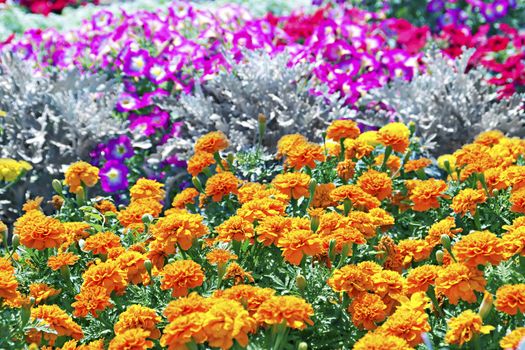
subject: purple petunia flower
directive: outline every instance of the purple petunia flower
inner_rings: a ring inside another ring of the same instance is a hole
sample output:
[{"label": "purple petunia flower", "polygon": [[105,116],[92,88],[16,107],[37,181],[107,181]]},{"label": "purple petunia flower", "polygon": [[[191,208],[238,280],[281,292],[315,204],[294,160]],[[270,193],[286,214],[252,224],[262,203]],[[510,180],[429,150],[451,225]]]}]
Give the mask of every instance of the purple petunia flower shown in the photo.
[{"label": "purple petunia flower", "polygon": [[127,176],[129,171],[125,164],[114,160],[109,160],[100,170],[99,175],[101,183],[102,189],[106,192],[114,192],[127,189],[128,187],[128,183]]},{"label": "purple petunia flower", "polygon": [[123,61],[123,72],[130,76],[139,77],[143,76],[149,65],[150,57],[148,51],[144,50],[145,49],[141,49],[136,51],[130,50],[127,53],[124,57]]},{"label": "purple petunia flower", "polygon": [[431,13],[439,12],[443,10],[445,5],[444,0],[431,0],[427,5],[427,11]]},{"label": "purple petunia flower", "polygon": [[106,158],[109,160],[117,160],[121,161],[132,157],[134,153],[130,138],[126,135],[122,135],[117,138],[110,140],[107,144],[107,151]]}]

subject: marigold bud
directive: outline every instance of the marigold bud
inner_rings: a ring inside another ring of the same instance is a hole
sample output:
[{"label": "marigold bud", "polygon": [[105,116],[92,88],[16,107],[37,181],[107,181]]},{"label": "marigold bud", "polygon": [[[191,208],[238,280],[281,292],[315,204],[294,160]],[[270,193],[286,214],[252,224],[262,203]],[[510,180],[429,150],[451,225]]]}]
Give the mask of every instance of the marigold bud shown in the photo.
[{"label": "marigold bud", "polygon": [[484,319],[490,312],[492,308],[493,302],[493,298],[492,294],[486,291],[485,290],[484,295],[479,311],[480,316]]},{"label": "marigold bud", "polygon": [[14,234],[12,238],[12,244],[13,250],[16,250],[18,247],[20,243],[20,236],[18,234]]},{"label": "marigold bud", "polygon": [[436,259],[439,264],[443,264],[444,254],[445,253],[441,250],[437,250],[439,251],[436,251]]},{"label": "marigold bud", "polygon": [[308,350],[308,346],[306,342],[301,342],[300,344],[299,342],[298,349],[299,350]]},{"label": "marigold bud", "polygon": [[448,251],[451,249],[451,241],[449,236],[445,234],[444,234],[440,236],[440,241],[444,248]]},{"label": "marigold bud", "polygon": [[63,186],[62,185],[61,181],[57,180],[59,179],[54,179],[52,182],[52,187],[55,191],[57,194],[62,195]]},{"label": "marigold bud", "polygon": [[296,276],[296,284],[297,288],[301,291],[304,291],[306,287],[307,283],[306,278],[302,275],[300,274]]},{"label": "marigold bud", "polygon": [[152,223],[154,219],[152,215],[150,214],[144,214],[141,219],[144,224],[148,224]]}]

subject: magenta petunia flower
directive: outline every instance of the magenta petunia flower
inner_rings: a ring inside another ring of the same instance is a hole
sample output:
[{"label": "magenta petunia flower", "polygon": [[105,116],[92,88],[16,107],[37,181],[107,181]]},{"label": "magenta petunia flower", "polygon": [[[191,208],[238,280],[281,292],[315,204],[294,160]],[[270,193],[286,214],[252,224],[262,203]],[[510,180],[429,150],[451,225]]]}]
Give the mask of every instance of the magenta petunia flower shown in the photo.
[{"label": "magenta petunia flower", "polygon": [[130,158],[134,155],[134,151],[129,137],[125,135],[122,135],[114,139],[111,139],[107,144],[106,159],[111,160],[116,160],[121,161]]},{"label": "magenta petunia flower", "polygon": [[101,183],[102,188],[105,192],[109,192],[109,193],[127,189],[128,187],[128,182],[127,177],[129,170],[126,165],[120,162],[113,160],[109,160],[100,170],[99,175]]}]

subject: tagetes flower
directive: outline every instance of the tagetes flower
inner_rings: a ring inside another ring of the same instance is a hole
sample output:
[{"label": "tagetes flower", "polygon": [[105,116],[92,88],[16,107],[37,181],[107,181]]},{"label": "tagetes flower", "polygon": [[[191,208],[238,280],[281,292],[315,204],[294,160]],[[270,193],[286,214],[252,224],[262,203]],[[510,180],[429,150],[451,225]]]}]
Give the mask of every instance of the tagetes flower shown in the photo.
[{"label": "tagetes flower", "polygon": [[492,146],[498,144],[505,136],[501,131],[497,130],[491,130],[480,133],[474,140],[474,143],[481,144],[487,146]]},{"label": "tagetes flower", "polygon": [[267,217],[277,216],[281,216],[285,214],[286,205],[281,201],[271,198],[266,199],[259,199],[253,200],[243,204],[237,211],[237,215],[251,222],[255,221],[255,220],[259,221]]},{"label": "tagetes flower", "polygon": [[356,342],[352,350],[383,350],[387,349],[392,350],[413,350],[413,348],[403,339],[399,337],[387,334],[383,334],[382,332],[375,333],[369,332]]},{"label": "tagetes flower", "polygon": [[372,330],[378,327],[376,323],[382,322],[386,317],[387,306],[378,294],[364,293],[354,298],[347,311],[351,314],[352,321],[356,327],[363,328],[367,330]]},{"label": "tagetes flower", "polygon": [[505,248],[502,243],[501,239],[494,234],[488,231],[474,231],[463,237],[453,246],[453,252],[458,260],[467,266],[475,268],[478,265],[484,265],[489,263],[493,265],[498,265],[503,260],[504,256]]},{"label": "tagetes flower", "polygon": [[236,215],[231,217],[215,228],[215,229],[218,234],[217,240],[225,242],[236,241],[243,241],[254,237],[254,229],[253,224],[249,221],[239,216]]},{"label": "tagetes flower", "polygon": [[63,223],[65,231],[66,239],[66,246],[76,242],[82,238],[86,238],[90,235],[89,230],[91,229],[91,225],[87,223],[83,222],[67,222]]},{"label": "tagetes flower", "polygon": [[150,337],[150,332],[139,328],[137,329],[129,329],[122,333],[117,335],[113,338],[109,344],[108,350],[144,350],[149,349],[154,347],[154,343],[150,340],[147,339]]},{"label": "tagetes flower", "polygon": [[187,349],[186,344],[193,341],[197,343],[205,342],[206,336],[203,329],[203,318],[206,314],[202,312],[194,312],[186,315],[183,315],[173,319],[164,329],[160,342],[161,346],[171,350],[178,350]]},{"label": "tagetes flower", "polygon": [[154,217],[159,217],[162,210],[162,204],[157,201],[150,199],[142,199],[140,200],[136,200],[130,203],[128,207],[118,212],[117,217],[121,225],[129,229],[136,230],[142,232],[144,228],[144,224],[142,221],[142,217],[148,213]]},{"label": "tagetes flower", "polygon": [[[390,171],[391,173],[395,173],[399,171],[401,167],[401,158],[393,154],[392,154],[388,157],[386,166]],[[384,160],[384,154],[379,154],[375,159],[375,165],[380,166],[383,164]]]},{"label": "tagetes flower", "polygon": [[41,204],[44,198],[40,196],[38,196],[33,199],[29,199],[24,203],[22,207],[22,211],[27,212],[31,211],[32,210],[41,210]]},{"label": "tagetes flower", "polygon": [[523,226],[510,231],[502,236],[501,241],[503,246],[505,250],[505,257],[509,258],[517,254],[525,255],[525,227]]},{"label": "tagetes flower", "polygon": [[288,198],[298,199],[302,197],[309,197],[309,190],[310,178],[307,174],[299,173],[285,173],[283,174],[278,174],[272,181],[273,187],[277,189],[282,193],[288,196]]},{"label": "tagetes flower", "polygon": [[427,241],[419,239],[407,239],[399,241],[398,246],[400,253],[404,258],[403,262],[405,265],[409,264],[413,261],[418,262],[428,259],[433,248]]},{"label": "tagetes flower", "polygon": [[235,285],[248,282],[249,283],[253,283],[254,279],[252,275],[248,272],[243,269],[239,264],[235,262],[231,262],[228,266],[224,275],[224,280],[233,280]]},{"label": "tagetes flower", "polygon": [[361,188],[355,185],[343,185],[332,190],[331,195],[333,200],[340,203],[346,200],[350,200],[353,206],[357,208],[365,208],[368,210],[379,207],[381,202],[378,199],[362,190]]},{"label": "tagetes flower", "polygon": [[291,230],[291,225],[292,223],[290,219],[285,217],[279,216],[273,216],[262,219],[255,229],[257,240],[267,246],[278,243],[278,241],[283,235]]},{"label": "tagetes flower", "polygon": [[517,350],[525,338],[525,327],[518,327],[508,334],[501,339],[499,343],[500,347],[503,349]]},{"label": "tagetes flower", "polygon": [[284,260],[294,265],[299,265],[301,262],[304,256],[313,256],[321,253],[323,249],[322,240],[314,233],[309,230],[293,230],[283,234],[276,245],[281,249]]},{"label": "tagetes flower", "polygon": [[117,261],[107,261],[89,266],[82,276],[84,281],[82,287],[100,286],[105,288],[108,295],[109,295],[114,291],[118,294],[122,294],[125,290],[127,286],[126,274],[118,265]]},{"label": "tagetes flower", "polygon": [[206,152],[197,152],[188,160],[187,165],[187,170],[189,174],[195,177],[204,171],[208,167],[212,165],[216,162],[213,154]]},{"label": "tagetes flower", "polygon": [[404,153],[410,143],[409,139],[410,135],[410,131],[407,126],[401,123],[391,123],[384,126],[377,132],[377,137],[378,141],[386,147],[389,146],[396,152]]},{"label": "tagetes flower", "polygon": [[229,142],[226,136],[223,132],[219,131],[215,131],[207,134],[199,138],[196,143],[194,148],[195,152],[205,152],[213,154],[213,153],[221,151],[225,149],[229,146]]},{"label": "tagetes flower", "polygon": [[[344,139],[345,155],[345,159],[351,159],[358,160],[370,155],[373,151],[375,147],[371,145],[367,142],[359,139]],[[340,156],[339,155],[340,150],[336,155],[336,156]]]},{"label": "tagetes flower", "polygon": [[375,249],[378,253],[378,258],[383,258],[386,254],[386,258],[383,263],[383,267],[386,269],[398,272],[401,272],[403,268],[404,257],[401,254],[400,250],[391,237],[385,235],[381,237],[381,238],[378,244]]},{"label": "tagetes flower", "polygon": [[356,163],[349,159],[344,159],[346,160],[340,161],[337,165],[336,170],[338,177],[342,179],[344,181],[348,181],[354,176]]},{"label": "tagetes flower", "polygon": [[20,243],[26,247],[41,250],[48,248],[57,248],[63,244],[66,240],[66,233],[64,225],[57,219],[44,215],[41,211],[35,210],[31,210],[17,220],[14,225],[15,227],[14,232],[20,236]]},{"label": "tagetes flower", "polygon": [[380,200],[380,201],[386,198],[391,196],[392,192],[392,181],[389,176],[385,173],[370,169],[362,174],[358,179],[357,184],[362,190]]},{"label": "tagetes flower", "polygon": [[199,192],[194,188],[189,187],[185,189],[179,193],[175,196],[172,202],[172,207],[180,209],[184,209],[187,205],[195,203],[196,199],[199,195]]},{"label": "tagetes flower", "polygon": [[213,201],[218,202],[222,200],[224,196],[231,194],[237,194],[240,180],[234,176],[231,172],[222,172],[212,176],[207,180],[205,189],[205,193],[207,197],[211,197]]},{"label": "tagetes flower", "polygon": [[165,198],[165,191],[163,190],[164,184],[157,182],[157,181],[144,178],[141,178],[131,187],[129,192],[132,201],[143,199],[150,199],[159,202]]},{"label": "tagetes flower", "polygon": [[314,195],[312,199],[311,206],[315,208],[324,208],[337,205],[337,203],[333,200],[331,196],[331,192],[335,189],[335,186],[332,182],[327,184],[318,184],[315,189]]},{"label": "tagetes flower", "polygon": [[89,187],[93,187],[98,183],[99,177],[99,169],[83,161],[79,161],[70,165],[65,173],[65,178],[64,183],[68,186],[71,193],[78,193],[82,189],[82,185]]},{"label": "tagetes flower", "polygon": [[430,286],[434,285],[435,281],[438,276],[438,266],[432,265],[422,265],[410,270],[406,278],[407,294],[413,294],[417,292],[426,292]]},{"label": "tagetes flower", "polygon": [[29,287],[29,291],[31,298],[32,296],[35,300],[35,304],[39,304],[47,299],[51,297],[59,294],[61,290],[53,288],[48,285],[44,283],[32,283]]},{"label": "tagetes flower", "polygon": [[205,277],[204,273],[200,265],[191,260],[179,260],[167,265],[159,274],[161,278],[161,289],[165,290],[170,289],[172,290],[172,296],[176,297],[187,296],[189,289],[201,286],[204,281]]},{"label": "tagetes flower", "polygon": [[144,283],[143,277],[147,272],[144,264],[147,259],[145,255],[136,251],[128,250],[119,255],[115,260],[121,269],[126,273],[128,282],[133,284],[137,284]]},{"label": "tagetes flower", "polygon": [[303,135],[297,134],[291,134],[289,135],[285,135],[281,137],[277,144],[277,157],[278,159],[284,156],[287,156],[290,151],[291,150],[301,145],[308,143],[308,141]]},{"label": "tagetes flower", "polygon": [[439,208],[439,203],[437,199],[444,196],[443,192],[447,191],[447,184],[441,180],[431,179],[428,180],[415,180],[414,186],[410,190],[410,199],[414,204],[412,208],[415,211],[426,211],[432,208]]},{"label": "tagetes flower", "polygon": [[512,190],[515,191],[524,187],[525,187],[525,166],[514,165],[506,168],[502,175],[503,179],[504,179],[512,186]]},{"label": "tagetes flower", "polygon": [[497,310],[505,313],[511,315],[516,315],[519,309],[520,313],[525,313],[525,284],[516,284],[512,285],[504,285],[498,289],[496,293],[496,297],[495,306]]},{"label": "tagetes flower", "polygon": [[70,252],[63,252],[65,253],[60,253],[55,256],[52,256],[48,258],[47,266],[51,268],[51,269],[55,271],[60,269],[61,267],[66,266],[72,266],[79,260],[79,256],[74,254]]},{"label": "tagetes flower", "polygon": [[494,167],[483,170],[483,174],[485,181],[490,193],[493,193],[494,190],[500,190],[508,188],[510,184],[504,175],[504,169],[499,167]]},{"label": "tagetes flower", "polygon": [[207,235],[209,231],[203,221],[203,217],[198,214],[193,214],[186,211],[182,211],[158,219],[156,223],[150,227],[151,233],[163,246],[165,252],[169,254],[175,253],[175,247],[178,246],[185,251],[191,248],[194,239]]},{"label": "tagetes flower", "polygon": [[114,330],[117,335],[125,333],[129,329],[141,329],[150,332],[149,338],[156,339],[160,338],[160,332],[157,327],[157,324],[161,321],[161,317],[153,309],[140,305],[136,304],[130,306],[123,312],[119,316],[118,320],[114,326]]},{"label": "tagetes flower", "polygon": [[346,292],[352,299],[363,293],[373,289],[373,285],[372,276],[366,271],[358,265],[347,265],[339,269],[335,269],[331,277],[328,279],[327,283],[335,292]]},{"label": "tagetes flower", "polygon": [[450,237],[450,238],[454,238],[456,233],[462,232],[462,228],[455,228],[456,226],[455,221],[453,217],[448,217],[433,224],[429,229],[428,234],[425,238],[425,242],[426,241],[433,247],[440,243],[441,236],[446,235]]},{"label": "tagetes flower", "polygon": [[474,336],[481,334],[487,334],[495,328],[489,325],[483,326],[483,322],[481,316],[473,311],[467,309],[456,317],[452,318],[448,321],[448,330],[445,336],[445,341],[449,344],[455,344],[460,346],[472,340]]},{"label": "tagetes flower", "polygon": [[403,308],[396,311],[380,326],[380,334],[386,334],[396,336],[405,340],[410,346],[414,347],[422,342],[421,334],[431,330],[430,324],[428,322],[428,314],[418,309]]},{"label": "tagetes flower", "polygon": [[219,248],[216,248],[206,254],[206,259],[210,264],[215,265],[222,266],[226,264],[231,260],[235,260],[239,257],[238,256],[232,253],[227,250]]},{"label": "tagetes flower", "polygon": [[247,346],[249,342],[248,334],[256,331],[256,322],[243,307],[239,302],[225,299],[217,299],[208,312],[204,314],[202,325],[209,346],[224,349],[232,348],[234,339],[243,347]]},{"label": "tagetes flower", "polygon": [[105,288],[100,286],[82,287],[80,293],[75,296],[75,300],[71,305],[74,309],[74,313],[73,313],[75,317],[85,317],[90,313],[94,318],[98,317],[98,313],[113,305],[107,292]]},{"label": "tagetes flower", "polygon": [[477,205],[486,202],[487,198],[485,192],[482,190],[478,190],[467,188],[460,191],[453,199],[451,207],[455,213],[461,214],[462,216],[469,212],[474,216],[476,211]]},{"label": "tagetes flower", "polygon": [[89,251],[96,255],[106,255],[110,249],[115,248],[121,246],[120,237],[113,233],[108,231],[95,234],[89,237],[85,240],[85,244],[83,248],[85,251]]},{"label": "tagetes flower", "polygon": [[339,141],[341,139],[349,138],[354,139],[358,137],[360,133],[360,130],[356,122],[349,120],[335,120],[328,126],[327,131],[327,138],[331,139],[335,141]]},{"label": "tagetes flower", "polygon": [[423,169],[432,164],[431,160],[427,158],[420,158],[418,159],[410,160],[405,163],[403,168],[405,172],[406,173]]},{"label": "tagetes flower", "polygon": [[191,292],[188,296],[178,298],[178,299],[170,301],[166,307],[163,313],[166,317],[169,322],[172,322],[178,318],[195,313],[203,313],[209,310],[213,303],[213,299],[205,298],[201,296],[195,292]]},{"label": "tagetes flower", "polygon": [[255,286],[240,284],[224,290],[218,290],[214,293],[214,297],[228,299],[237,301],[242,303],[252,316],[260,307],[263,303],[271,298],[275,295],[275,290],[268,288],[263,288]]},{"label": "tagetes flower", "polygon": [[31,309],[31,320],[41,320],[53,330],[57,333],[55,334],[47,333],[43,336],[48,340],[50,344],[53,344],[57,337],[61,336],[70,337],[76,340],[80,340],[83,336],[83,332],[80,326],[76,323],[73,320],[67,313],[56,305],[42,305]]},{"label": "tagetes flower", "polygon": [[0,257],[0,297],[8,301],[13,300],[19,296],[17,290],[18,286],[18,282],[15,275],[15,270],[8,259]]},{"label": "tagetes flower", "polygon": [[287,327],[295,329],[303,329],[307,327],[307,325],[313,325],[313,322],[310,318],[314,313],[313,307],[303,299],[295,296],[274,296],[263,302],[257,310],[254,317],[260,324],[275,325],[279,325],[285,322]]},{"label": "tagetes flower", "polygon": [[98,201],[94,206],[97,210],[103,214],[105,214],[111,212],[116,213],[117,211],[115,204],[108,200],[100,200],[102,201]]},{"label": "tagetes flower", "polygon": [[288,150],[285,163],[287,167],[299,170],[305,166],[307,166],[312,169],[316,167],[316,161],[321,162],[325,160],[325,157],[322,146],[312,143],[305,143],[303,144],[299,144],[298,146]]},{"label": "tagetes flower", "polygon": [[510,209],[512,211],[518,213],[525,213],[525,187],[523,187],[516,191],[512,192],[509,200],[512,205]]},{"label": "tagetes flower", "polygon": [[436,292],[447,297],[449,302],[453,305],[457,304],[459,300],[463,300],[469,303],[474,303],[477,299],[474,292],[484,292],[486,282],[481,271],[474,269],[470,269],[465,265],[458,263],[452,263],[447,266],[441,267],[438,271],[438,276],[435,281]]}]

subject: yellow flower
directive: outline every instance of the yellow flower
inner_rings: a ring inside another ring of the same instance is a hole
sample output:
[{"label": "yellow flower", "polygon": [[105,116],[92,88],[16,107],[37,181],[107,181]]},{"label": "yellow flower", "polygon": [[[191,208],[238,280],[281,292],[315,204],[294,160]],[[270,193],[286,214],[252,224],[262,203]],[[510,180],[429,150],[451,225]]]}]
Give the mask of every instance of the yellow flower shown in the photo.
[{"label": "yellow flower", "polygon": [[473,337],[479,334],[487,334],[495,328],[492,326],[482,326],[482,319],[480,315],[471,310],[466,310],[458,316],[449,320],[448,323],[448,330],[445,336],[445,341],[449,344],[456,344],[460,346],[471,341]]}]

